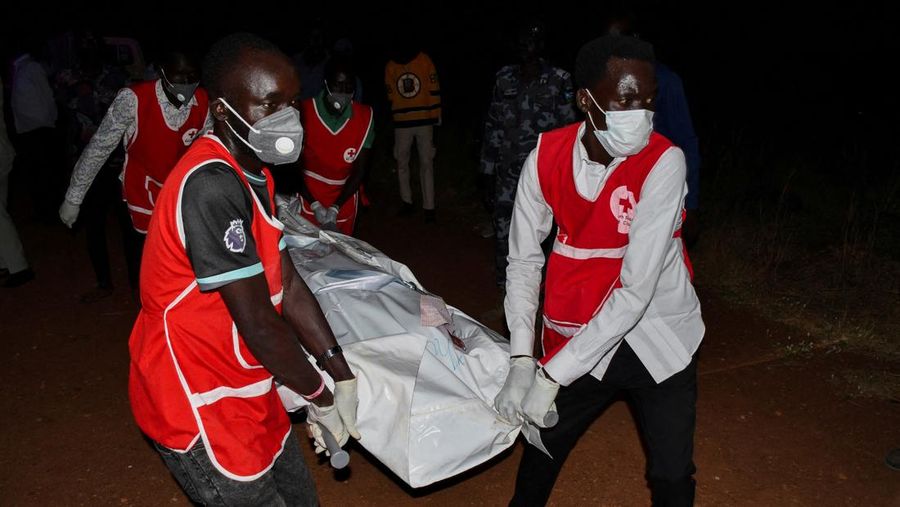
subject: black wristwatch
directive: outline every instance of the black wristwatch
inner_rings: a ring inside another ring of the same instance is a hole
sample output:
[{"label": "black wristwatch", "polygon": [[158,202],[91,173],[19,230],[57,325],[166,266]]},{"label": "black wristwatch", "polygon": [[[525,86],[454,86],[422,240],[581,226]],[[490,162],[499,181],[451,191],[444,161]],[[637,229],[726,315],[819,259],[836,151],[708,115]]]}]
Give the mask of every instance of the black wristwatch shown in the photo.
[{"label": "black wristwatch", "polygon": [[342,353],[342,349],[340,345],[337,345],[328,349],[318,358],[317,358],[316,362],[320,369],[325,370],[325,364],[328,360],[337,355]]}]

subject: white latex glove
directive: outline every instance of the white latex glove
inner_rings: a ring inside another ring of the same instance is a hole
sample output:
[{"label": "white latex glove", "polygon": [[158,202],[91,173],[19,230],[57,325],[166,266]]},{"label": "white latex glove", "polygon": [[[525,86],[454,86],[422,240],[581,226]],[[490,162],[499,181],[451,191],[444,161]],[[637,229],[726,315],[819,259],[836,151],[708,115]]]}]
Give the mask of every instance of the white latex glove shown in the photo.
[{"label": "white latex glove", "polygon": [[321,222],[322,228],[328,231],[337,231],[337,216],[338,210],[337,206],[332,206],[325,211],[325,221]]},{"label": "white latex glove", "polygon": [[308,407],[307,421],[311,432],[315,441],[315,451],[317,454],[325,451],[327,455],[330,455],[322,435],[322,427],[331,432],[340,446],[344,446],[349,439],[349,435],[335,404],[323,407],[310,403]]},{"label": "white latex glove", "polygon": [[539,369],[534,376],[534,381],[521,403],[523,415],[537,426],[542,427],[548,427],[545,424],[545,418],[548,412],[556,412],[554,401],[557,395],[559,388],[559,384],[551,380],[545,376],[543,369]]},{"label": "white latex glove", "polygon": [[534,382],[536,365],[534,358],[530,357],[516,357],[510,359],[510,363],[508,375],[504,384],[494,401],[494,406],[503,419],[512,424],[518,424],[523,421],[519,414],[522,410],[522,401]]},{"label": "white latex glove", "polygon": [[337,217],[340,209],[336,206],[330,206],[326,211],[325,219],[322,225],[329,224],[336,228]]},{"label": "white latex glove", "polygon": [[70,228],[72,228],[78,217],[80,210],[80,206],[69,202],[68,200],[64,200],[59,209],[59,215],[62,222]]},{"label": "white latex glove", "polygon": [[328,209],[323,206],[320,202],[316,201],[311,204],[311,208],[317,221],[320,225],[325,224],[328,212]]},{"label": "white latex glove", "polygon": [[357,379],[355,378],[349,380],[339,381],[335,383],[334,395],[335,405],[343,423],[349,435],[358,440],[361,438],[356,426],[357,424],[357,410],[358,406]]}]

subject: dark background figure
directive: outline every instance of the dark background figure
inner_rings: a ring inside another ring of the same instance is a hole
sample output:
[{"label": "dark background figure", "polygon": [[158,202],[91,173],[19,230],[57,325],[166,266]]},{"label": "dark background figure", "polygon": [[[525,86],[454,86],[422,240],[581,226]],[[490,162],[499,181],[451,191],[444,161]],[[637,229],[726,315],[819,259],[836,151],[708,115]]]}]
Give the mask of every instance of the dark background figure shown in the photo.
[{"label": "dark background figure", "polygon": [[58,115],[56,100],[45,65],[46,45],[34,34],[24,40],[13,62],[11,92],[11,104],[16,134],[14,141],[17,149],[16,166],[29,183],[35,216],[44,223],[52,223],[54,219],[55,204],[64,184],[61,138],[56,127]]},{"label": "dark background figure", "polygon": [[[24,250],[14,223],[7,209],[9,185],[9,176],[12,170],[15,157],[15,150],[7,135],[7,127],[3,112],[4,98],[0,92],[0,274],[4,278],[0,286],[8,288],[17,287],[33,279],[34,275],[25,257]],[[0,78],[0,91],[3,92],[2,78]]]},{"label": "dark background figure", "polygon": [[396,161],[401,198],[401,215],[410,215],[414,210],[410,179],[411,171],[410,162],[413,145],[418,155],[418,164],[425,223],[434,223],[436,219],[435,204],[434,163],[436,154],[435,137],[435,127],[441,125],[442,89],[436,68],[430,56],[421,49],[421,38],[414,37],[424,29],[411,21],[405,33],[394,33],[394,52],[384,69],[384,83],[391,106],[394,134],[394,157]]},{"label": "dark background figure", "polygon": [[[688,193],[685,199],[685,207],[687,214],[683,229],[683,238],[690,249],[700,237],[700,169],[701,161],[699,141],[693,125],[689,105],[681,77],[667,65],[657,60],[654,64],[657,82],[657,92],[655,101],[654,130],[666,137],[683,150],[686,157]],[[612,34],[629,35],[641,38],[639,22],[634,12],[630,11],[613,12],[609,19],[606,32]]]},{"label": "dark background figure", "polygon": [[495,242],[496,283],[499,287],[505,284],[510,224],[520,174],[526,158],[536,145],[539,134],[565,125],[575,121],[574,94],[569,72],[552,66],[545,60],[545,27],[541,22],[531,21],[520,26],[517,36],[518,63],[502,67],[497,73],[490,105],[485,120],[480,169],[487,181],[484,186],[490,197],[493,209],[492,220]]},{"label": "dark background figure", "polygon": [[[68,190],[59,210],[60,219],[71,228],[80,215],[80,207],[99,173],[118,168],[118,164],[109,162],[120,146],[126,146],[126,162],[121,172],[121,195],[125,199],[119,212],[129,216],[130,226],[122,230],[129,280],[132,289],[136,290],[139,283],[140,262],[144,239],[157,194],[174,164],[195,138],[202,134],[210,124],[205,91],[198,88],[200,72],[193,56],[181,50],[169,50],[163,54],[157,63],[161,76],[159,80],[142,82],[121,89],[79,157],[73,170]],[[111,286],[105,255],[105,234],[101,226],[94,225],[89,232],[89,248],[97,276],[97,289],[84,295],[85,302],[110,294]],[[108,172],[100,181],[99,193],[109,192]],[[90,203],[91,219],[102,220],[103,213]]]},{"label": "dark background figure", "polygon": [[325,88],[315,97],[303,101],[300,110],[305,133],[305,146],[300,158],[300,168],[302,176],[300,213],[303,217],[321,227],[352,235],[362,197],[360,187],[365,174],[375,134],[373,108],[354,102],[355,84],[358,80],[350,60],[334,56],[325,64]]},{"label": "dark background figure", "polygon": [[324,87],[324,66],[330,55],[326,48],[325,41],[325,32],[320,23],[309,31],[307,43],[303,51],[293,56],[301,79],[301,95],[304,100],[317,96]]},{"label": "dark background figure", "polygon": [[[102,41],[91,31],[75,34],[76,57],[71,68],[63,69],[56,78],[57,86],[63,89],[66,107],[63,112],[68,116],[66,137],[67,165],[74,166],[83,151],[100,126],[102,120],[119,90],[130,83],[128,73],[109,56]],[[115,214],[123,239],[132,235],[130,219],[124,208],[120,204],[122,195],[120,177],[125,154],[121,143],[117,143],[115,148],[103,164],[84,198],[79,228],[84,228],[88,253],[96,278],[96,287],[80,296],[80,302],[91,303],[113,294],[113,281],[109,256],[107,226],[110,210]],[[136,272],[130,276],[136,284]]]},{"label": "dark background figure", "polygon": [[[339,58],[350,63],[352,65],[356,65],[357,62],[354,61],[354,52],[353,43],[351,39],[347,37],[343,37],[336,40],[333,44],[331,58]],[[363,81],[357,73],[355,76],[355,84],[353,94],[353,101],[359,104],[363,103]]]}]

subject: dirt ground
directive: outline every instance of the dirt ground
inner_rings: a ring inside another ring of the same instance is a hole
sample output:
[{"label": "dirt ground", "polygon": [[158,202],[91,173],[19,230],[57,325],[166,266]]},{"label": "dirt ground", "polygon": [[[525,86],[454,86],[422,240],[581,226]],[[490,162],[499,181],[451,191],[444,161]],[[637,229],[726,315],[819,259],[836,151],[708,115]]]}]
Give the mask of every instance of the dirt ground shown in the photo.
[{"label": "dirt ground", "polygon": [[[110,238],[117,287],[114,296],[90,305],[78,303],[78,296],[94,284],[82,236],[74,237],[62,227],[24,223],[20,229],[38,279],[16,290],[0,290],[0,383],[5,391],[0,400],[0,505],[185,505],[190,504],[132,421],[127,398],[127,338],[137,310],[128,291],[117,235]],[[897,370],[897,365],[847,353],[814,352],[811,356],[786,355],[784,343],[803,331],[772,323],[742,308],[730,307],[723,299],[699,287],[708,331],[701,351],[696,449],[698,505],[900,506],[900,474],[884,466],[885,452],[900,445],[900,405],[887,401],[846,397],[835,380],[847,369]],[[474,235],[470,220],[443,211],[436,226],[423,226],[421,214],[400,220],[385,212],[369,211],[362,221],[358,235],[411,267],[426,287],[496,329],[500,329],[499,294],[493,283],[491,242]],[[424,490],[407,489],[357,447],[352,450],[350,473],[337,474],[315,457],[306,441],[301,442],[324,505],[504,505],[510,497],[522,444],[470,474]],[[648,505],[650,497],[642,475],[645,461],[636,427],[625,402],[618,401],[590,428],[567,462],[550,503],[554,505]]]}]

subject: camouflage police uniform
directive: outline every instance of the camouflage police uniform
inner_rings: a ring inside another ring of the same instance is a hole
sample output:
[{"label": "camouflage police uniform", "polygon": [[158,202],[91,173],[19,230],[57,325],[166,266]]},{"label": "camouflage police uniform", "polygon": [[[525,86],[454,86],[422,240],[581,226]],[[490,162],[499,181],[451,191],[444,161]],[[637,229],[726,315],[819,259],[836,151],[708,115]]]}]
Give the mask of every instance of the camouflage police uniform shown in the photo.
[{"label": "camouflage police uniform", "polygon": [[532,82],[521,82],[520,65],[505,66],[498,71],[492,98],[485,123],[481,167],[482,172],[495,178],[494,210],[492,219],[495,232],[495,259],[498,286],[504,284],[507,263],[509,231],[518,181],[522,166],[530,152],[535,148],[539,134],[565,125],[575,121],[574,94],[569,73],[542,62],[541,72]]}]

